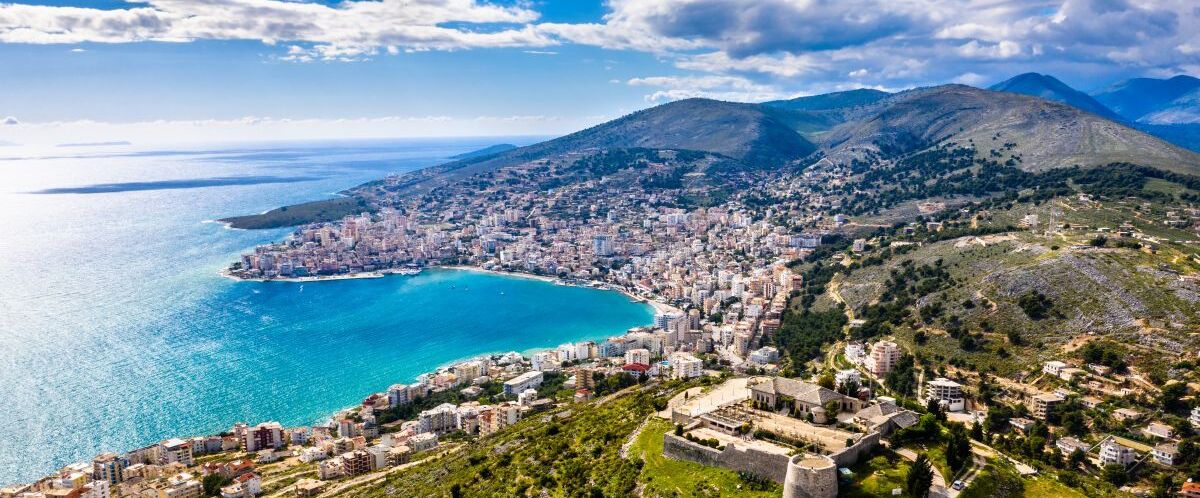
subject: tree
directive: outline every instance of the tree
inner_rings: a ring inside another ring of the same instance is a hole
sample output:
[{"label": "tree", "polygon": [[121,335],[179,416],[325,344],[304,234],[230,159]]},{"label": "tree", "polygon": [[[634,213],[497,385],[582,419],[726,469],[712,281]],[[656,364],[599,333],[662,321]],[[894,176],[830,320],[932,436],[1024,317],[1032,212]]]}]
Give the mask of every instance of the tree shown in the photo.
[{"label": "tree", "polygon": [[821,387],[832,390],[835,388],[836,381],[834,375],[830,372],[826,372],[820,376],[817,381],[817,384]]},{"label": "tree", "polygon": [[927,498],[933,482],[933,471],[930,462],[925,454],[921,453],[917,457],[906,475],[906,496],[913,498]]},{"label": "tree", "polygon": [[1125,467],[1119,464],[1111,464],[1104,467],[1102,474],[1104,480],[1118,487],[1124,485],[1128,479],[1128,475]]},{"label": "tree", "polygon": [[1182,382],[1175,382],[1162,387],[1159,399],[1159,403],[1163,410],[1170,412],[1175,412],[1182,408],[1181,398],[1186,395],[1188,389],[1186,383]]},{"label": "tree", "polygon": [[953,473],[957,473],[963,469],[971,460],[971,448],[970,441],[965,426],[959,423],[952,423],[950,426],[950,436],[948,441],[945,455],[947,463]]},{"label": "tree", "polygon": [[232,481],[220,474],[215,473],[204,477],[202,483],[205,495],[210,496],[219,496],[220,494],[221,487],[228,485]]},{"label": "tree", "polygon": [[1086,457],[1085,453],[1079,448],[1075,448],[1068,457],[1068,464],[1069,468],[1074,469],[1078,468],[1080,464],[1081,464],[1085,461]]},{"label": "tree", "polygon": [[926,407],[926,411],[931,414],[933,414],[936,419],[940,421],[945,421],[945,415],[941,408],[939,400],[935,398],[930,398],[927,402]]}]

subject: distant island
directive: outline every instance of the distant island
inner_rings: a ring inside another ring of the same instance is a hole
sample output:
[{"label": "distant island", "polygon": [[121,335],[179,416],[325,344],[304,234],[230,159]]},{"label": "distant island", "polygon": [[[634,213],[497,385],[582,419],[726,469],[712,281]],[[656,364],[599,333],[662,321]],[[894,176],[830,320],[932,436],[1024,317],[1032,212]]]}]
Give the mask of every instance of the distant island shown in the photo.
[{"label": "distant island", "polygon": [[91,142],[67,143],[57,144],[56,147],[64,148],[85,147],[99,147],[122,146],[128,146],[133,144],[128,141],[103,141],[101,142]]}]

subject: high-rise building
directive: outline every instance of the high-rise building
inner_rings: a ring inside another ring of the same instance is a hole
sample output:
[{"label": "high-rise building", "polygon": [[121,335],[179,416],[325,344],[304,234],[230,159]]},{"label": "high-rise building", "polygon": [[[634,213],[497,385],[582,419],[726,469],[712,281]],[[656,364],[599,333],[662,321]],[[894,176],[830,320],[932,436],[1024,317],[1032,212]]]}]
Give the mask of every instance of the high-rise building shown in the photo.
[{"label": "high-rise building", "polygon": [[872,373],[877,376],[884,376],[891,372],[900,360],[900,351],[899,347],[896,343],[889,341],[879,341],[872,348],[868,366]]},{"label": "high-rise building", "polygon": [[593,237],[593,251],[596,256],[601,257],[607,257],[613,255],[613,245],[612,236],[607,234],[598,234]]},{"label": "high-rise building", "polygon": [[250,452],[256,452],[263,449],[279,449],[285,446],[283,435],[283,428],[281,424],[277,422],[265,422],[247,429],[242,440],[242,445],[245,451]]},{"label": "high-rise building", "polygon": [[105,481],[113,485],[117,484],[123,481],[123,474],[125,469],[129,464],[128,460],[113,453],[105,453],[96,457],[93,461],[93,472],[92,479],[99,481]]}]

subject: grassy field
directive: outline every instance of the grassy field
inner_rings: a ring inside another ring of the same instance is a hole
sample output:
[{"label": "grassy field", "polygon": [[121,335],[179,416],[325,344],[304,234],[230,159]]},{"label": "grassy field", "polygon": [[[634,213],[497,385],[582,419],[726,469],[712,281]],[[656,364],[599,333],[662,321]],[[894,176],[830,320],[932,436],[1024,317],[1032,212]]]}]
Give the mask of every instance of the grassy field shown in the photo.
[{"label": "grassy field", "polygon": [[1024,496],[1028,498],[1089,498],[1088,496],[1076,490],[1066,486],[1049,477],[1040,477],[1032,479],[1025,480],[1025,492]]},{"label": "grassy field", "polygon": [[906,476],[910,466],[908,462],[896,454],[889,452],[874,457],[851,468],[854,475],[852,482],[840,486],[839,497],[858,498],[892,496],[892,490],[896,488],[904,489]]},{"label": "grassy field", "polygon": [[664,433],[672,430],[673,426],[670,422],[653,417],[631,447],[629,456],[643,459],[644,465],[638,479],[642,487],[642,497],[675,496],[683,497],[704,496],[727,496],[773,498],[779,496],[781,490],[777,485],[766,491],[750,491],[734,471],[666,458],[662,454]]}]

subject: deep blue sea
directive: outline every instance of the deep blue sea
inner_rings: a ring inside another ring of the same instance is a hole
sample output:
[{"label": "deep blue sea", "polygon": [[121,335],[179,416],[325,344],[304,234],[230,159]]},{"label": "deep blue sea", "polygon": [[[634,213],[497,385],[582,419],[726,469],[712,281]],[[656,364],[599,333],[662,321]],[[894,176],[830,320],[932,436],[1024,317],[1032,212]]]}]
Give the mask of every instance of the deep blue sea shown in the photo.
[{"label": "deep blue sea", "polygon": [[216,275],[218,270],[255,245],[282,238],[289,230],[239,231],[208,220],[327,197],[340,190],[384,175],[439,163],[449,156],[498,143],[530,139],[477,139],[295,143],[152,152],[54,150],[37,157],[0,160],[0,410],[0,484],[24,482],[103,451],[124,451],[165,438],[219,432],[238,422],[279,421],[286,425],[310,424],[389,386],[458,359],[489,352],[521,351],[616,334],[651,321],[652,310],[617,293],[554,285],[534,280],[452,270],[431,270],[417,276],[305,283],[236,282]]}]

